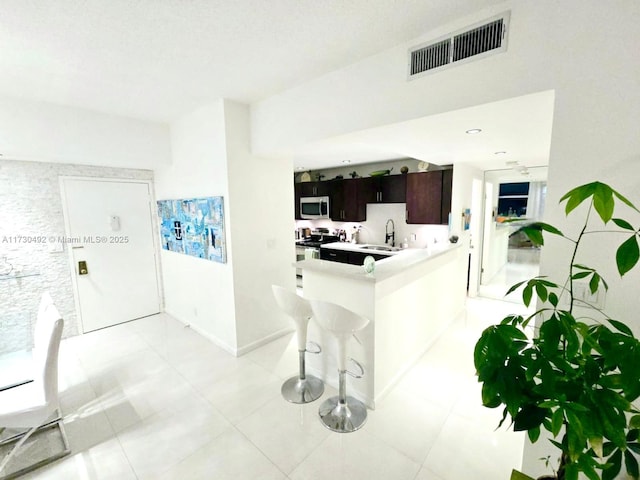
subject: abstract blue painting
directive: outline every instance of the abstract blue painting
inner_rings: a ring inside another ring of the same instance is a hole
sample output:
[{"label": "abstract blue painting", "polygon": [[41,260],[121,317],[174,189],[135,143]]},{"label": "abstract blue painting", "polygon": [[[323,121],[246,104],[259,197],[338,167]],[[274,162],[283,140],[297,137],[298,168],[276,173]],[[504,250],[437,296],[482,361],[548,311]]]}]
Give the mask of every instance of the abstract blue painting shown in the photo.
[{"label": "abstract blue painting", "polygon": [[161,240],[163,249],[222,263],[226,263],[226,258],[223,196],[191,199],[165,200],[158,201],[158,215],[160,220]]}]

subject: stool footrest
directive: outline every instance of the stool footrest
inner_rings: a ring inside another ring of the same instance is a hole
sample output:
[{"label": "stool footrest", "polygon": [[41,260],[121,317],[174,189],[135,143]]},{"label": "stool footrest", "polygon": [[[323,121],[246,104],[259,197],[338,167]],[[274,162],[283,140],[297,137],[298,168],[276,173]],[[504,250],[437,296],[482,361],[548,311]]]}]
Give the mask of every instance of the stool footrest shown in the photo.
[{"label": "stool footrest", "polygon": [[355,373],[348,370],[346,370],[346,373],[352,377],[358,379],[363,377],[365,372],[363,367],[361,363],[350,357],[349,360],[357,366],[360,371],[358,372],[360,373]]},{"label": "stool footrest", "polygon": [[[322,352],[322,350],[321,346],[317,343],[312,341],[308,341],[307,344],[306,348],[306,352],[312,354],[318,354]],[[313,348],[309,348],[310,345]]]}]

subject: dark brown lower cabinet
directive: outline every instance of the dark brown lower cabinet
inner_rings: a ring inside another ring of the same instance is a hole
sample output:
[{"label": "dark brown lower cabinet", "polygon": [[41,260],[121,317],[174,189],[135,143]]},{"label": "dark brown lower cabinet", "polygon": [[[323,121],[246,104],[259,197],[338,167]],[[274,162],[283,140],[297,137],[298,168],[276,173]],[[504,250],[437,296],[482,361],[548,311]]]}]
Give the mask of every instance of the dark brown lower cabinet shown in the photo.
[{"label": "dark brown lower cabinet", "polygon": [[358,252],[326,248],[320,248],[320,258],[324,260],[328,260],[342,263],[346,263],[354,265],[362,265],[366,256],[371,256],[376,260],[387,258],[389,255]]}]

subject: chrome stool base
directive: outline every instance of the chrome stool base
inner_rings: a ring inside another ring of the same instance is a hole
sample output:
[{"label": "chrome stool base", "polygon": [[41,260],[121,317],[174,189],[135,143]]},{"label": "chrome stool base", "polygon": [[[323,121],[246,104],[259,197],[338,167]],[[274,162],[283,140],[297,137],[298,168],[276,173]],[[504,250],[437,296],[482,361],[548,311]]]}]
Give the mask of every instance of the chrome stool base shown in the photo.
[{"label": "chrome stool base", "polygon": [[335,432],[342,433],[346,433],[353,432],[359,429],[366,423],[367,415],[366,406],[360,401],[350,396],[346,396],[346,403],[340,403],[339,396],[334,396],[324,401],[319,408],[319,416],[322,423],[325,427]]},{"label": "chrome stool base", "polygon": [[307,374],[303,380],[298,375],[289,379],[282,385],[281,390],[282,396],[289,402],[299,404],[311,403],[322,396],[324,389],[324,384],[319,378]]}]

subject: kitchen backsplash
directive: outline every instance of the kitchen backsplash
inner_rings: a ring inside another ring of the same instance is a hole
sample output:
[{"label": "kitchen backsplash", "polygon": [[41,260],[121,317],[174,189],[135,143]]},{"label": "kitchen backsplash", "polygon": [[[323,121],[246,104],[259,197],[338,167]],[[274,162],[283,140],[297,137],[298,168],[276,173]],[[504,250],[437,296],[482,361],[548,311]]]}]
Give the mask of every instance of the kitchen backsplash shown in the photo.
[{"label": "kitchen backsplash", "polygon": [[[447,225],[408,225],[405,221],[405,204],[367,204],[367,220],[363,222],[339,222],[328,220],[296,220],[296,228],[307,227],[313,229],[321,227],[327,228],[331,231],[343,229],[347,234],[347,241],[351,237],[354,227],[360,227],[359,243],[385,244],[385,227],[388,219],[392,219],[395,227],[395,239],[396,247],[400,245],[406,237],[410,248],[425,248],[436,242],[448,242],[449,232]],[[416,236],[412,241],[412,234]],[[391,224],[388,229],[391,230]]]}]

